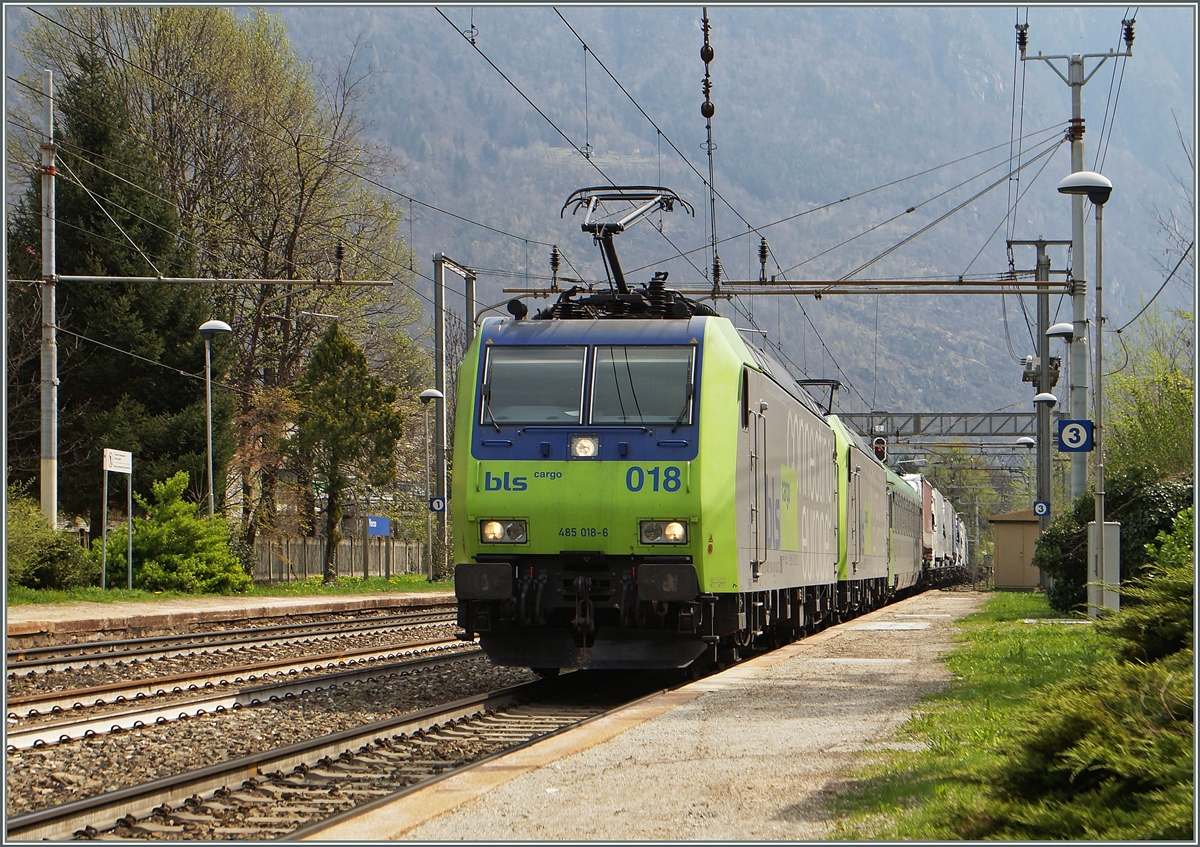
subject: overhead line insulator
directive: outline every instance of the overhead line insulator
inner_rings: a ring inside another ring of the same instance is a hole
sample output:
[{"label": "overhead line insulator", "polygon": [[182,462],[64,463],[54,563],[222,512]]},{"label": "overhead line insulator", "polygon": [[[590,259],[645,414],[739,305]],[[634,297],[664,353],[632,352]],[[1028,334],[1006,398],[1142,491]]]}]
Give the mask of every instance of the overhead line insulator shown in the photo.
[{"label": "overhead line insulator", "polygon": [[1131,55],[1132,48],[1132,44],[1134,40],[1134,30],[1135,18],[1122,20],[1123,30],[1123,36],[1126,47],[1126,52]]}]

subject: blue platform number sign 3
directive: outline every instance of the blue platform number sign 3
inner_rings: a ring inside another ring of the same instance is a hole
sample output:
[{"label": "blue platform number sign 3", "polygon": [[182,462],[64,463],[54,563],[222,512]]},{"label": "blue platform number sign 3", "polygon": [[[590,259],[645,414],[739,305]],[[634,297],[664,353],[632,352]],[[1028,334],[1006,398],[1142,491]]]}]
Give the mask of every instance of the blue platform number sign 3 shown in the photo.
[{"label": "blue platform number sign 3", "polygon": [[1093,422],[1089,420],[1061,420],[1060,424],[1058,446],[1059,452],[1090,452],[1093,448]]},{"label": "blue platform number sign 3", "polygon": [[1035,501],[1034,504],[1033,509],[1035,516],[1042,517],[1050,514],[1050,504],[1045,501]]}]

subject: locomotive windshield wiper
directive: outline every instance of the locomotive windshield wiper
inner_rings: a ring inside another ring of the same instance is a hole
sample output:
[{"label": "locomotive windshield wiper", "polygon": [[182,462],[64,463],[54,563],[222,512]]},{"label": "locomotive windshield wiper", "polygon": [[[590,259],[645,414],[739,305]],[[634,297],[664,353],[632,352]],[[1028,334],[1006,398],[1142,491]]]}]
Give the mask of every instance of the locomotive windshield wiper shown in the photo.
[{"label": "locomotive windshield wiper", "polygon": [[483,405],[483,409],[484,413],[491,423],[495,428],[497,432],[502,431],[495,419],[490,407],[490,385],[484,385],[482,393]]},{"label": "locomotive windshield wiper", "polygon": [[690,407],[694,392],[694,388],[693,383],[689,382],[686,387],[686,391],[685,402],[678,416],[676,421],[671,430],[673,434],[681,424]]}]

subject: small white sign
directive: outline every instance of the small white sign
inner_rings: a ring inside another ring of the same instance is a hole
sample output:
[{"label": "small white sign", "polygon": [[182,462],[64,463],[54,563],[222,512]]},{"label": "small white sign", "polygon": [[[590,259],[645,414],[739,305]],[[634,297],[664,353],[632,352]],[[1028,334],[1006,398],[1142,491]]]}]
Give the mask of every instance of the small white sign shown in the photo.
[{"label": "small white sign", "polygon": [[104,448],[103,469],[107,471],[111,471],[128,474],[132,473],[132,452]]}]

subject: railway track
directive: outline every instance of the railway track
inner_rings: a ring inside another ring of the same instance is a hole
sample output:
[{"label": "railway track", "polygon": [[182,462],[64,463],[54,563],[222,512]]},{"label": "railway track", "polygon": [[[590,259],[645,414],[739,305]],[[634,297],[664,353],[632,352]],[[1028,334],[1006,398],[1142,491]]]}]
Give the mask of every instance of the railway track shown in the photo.
[{"label": "railway track", "polygon": [[[370,649],[313,657],[299,662],[287,660],[226,670],[220,673],[202,672],[142,682],[122,683],[8,700],[10,726],[5,738],[7,751],[38,747],[222,711],[308,694],[333,687],[371,682],[383,677],[409,673],[481,654],[477,647],[454,638],[418,642],[384,650]],[[69,718],[42,722],[22,728],[15,709],[22,711],[26,719],[49,715],[55,717],[70,713]],[[275,676],[287,679],[255,686],[241,687],[246,683]],[[333,667],[348,668],[335,673],[322,673]],[[116,706],[109,711],[95,707]]]},{"label": "railway track", "polygon": [[308,833],[359,808],[592,719],[663,688],[661,676],[574,673],[472,697],[151,782],[9,818],[6,833],[9,840],[115,839],[246,840],[284,837],[302,830]]},{"label": "railway track", "polygon": [[81,669],[99,663],[112,664],[180,657],[205,652],[230,651],[253,647],[265,647],[374,634],[405,627],[451,623],[455,621],[455,606],[443,605],[416,612],[340,620],[285,624],[267,626],[76,643],[17,649],[6,652],[6,665],[9,678],[24,675]]}]

